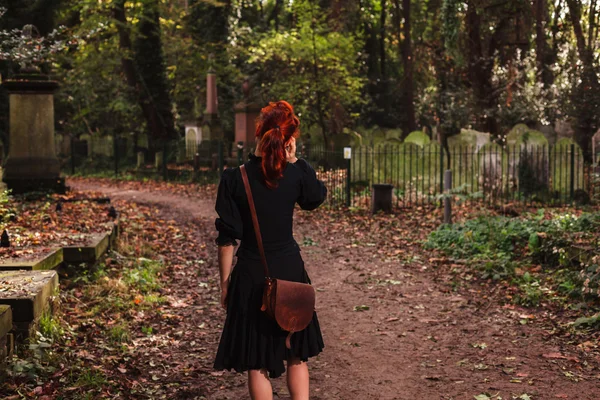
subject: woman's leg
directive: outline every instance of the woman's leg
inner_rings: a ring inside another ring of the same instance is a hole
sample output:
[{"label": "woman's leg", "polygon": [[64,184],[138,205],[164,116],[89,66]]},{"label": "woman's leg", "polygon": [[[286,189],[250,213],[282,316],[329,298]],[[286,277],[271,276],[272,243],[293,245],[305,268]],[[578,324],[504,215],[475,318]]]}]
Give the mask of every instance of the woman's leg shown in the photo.
[{"label": "woman's leg", "polygon": [[292,400],[309,400],[309,375],[307,363],[302,361],[299,359],[290,359],[287,363],[287,384]]},{"label": "woman's leg", "polygon": [[260,370],[248,370],[248,385],[250,396],[252,400],[272,400],[273,396],[272,387],[266,369]]}]

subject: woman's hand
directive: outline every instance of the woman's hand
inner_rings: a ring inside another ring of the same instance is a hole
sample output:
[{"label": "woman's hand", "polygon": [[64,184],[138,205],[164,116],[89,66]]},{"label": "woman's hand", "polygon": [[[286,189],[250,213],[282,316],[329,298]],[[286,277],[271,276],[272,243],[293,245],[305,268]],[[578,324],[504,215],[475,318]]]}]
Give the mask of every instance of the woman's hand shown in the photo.
[{"label": "woman's hand", "polygon": [[227,307],[227,297],[228,293],[229,277],[225,282],[221,282],[221,305],[226,311]]},{"label": "woman's hand", "polygon": [[285,148],[286,152],[286,158],[289,163],[294,163],[298,160],[295,154],[296,152],[296,140],[293,136],[288,143],[287,143]]}]

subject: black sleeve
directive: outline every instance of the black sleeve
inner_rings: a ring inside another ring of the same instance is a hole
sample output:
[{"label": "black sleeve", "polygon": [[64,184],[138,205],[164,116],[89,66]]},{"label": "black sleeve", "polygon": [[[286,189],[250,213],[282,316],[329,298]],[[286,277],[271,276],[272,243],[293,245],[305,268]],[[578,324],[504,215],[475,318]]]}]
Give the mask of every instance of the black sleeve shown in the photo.
[{"label": "black sleeve", "polygon": [[237,245],[236,239],[241,239],[243,232],[243,225],[239,209],[233,197],[231,188],[235,178],[235,169],[228,169],[223,172],[218,189],[215,209],[219,217],[215,220],[215,225],[218,232],[218,236],[215,241],[218,246]]},{"label": "black sleeve", "polygon": [[327,189],[322,181],[318,180],[314,169],[303,159],[299,159],[294,165],[300,169],[302,174],[301,185],[301,192],[297,201],[301,208],[305,210],[313,210],[320,206],[325,201],[327,194]]}]

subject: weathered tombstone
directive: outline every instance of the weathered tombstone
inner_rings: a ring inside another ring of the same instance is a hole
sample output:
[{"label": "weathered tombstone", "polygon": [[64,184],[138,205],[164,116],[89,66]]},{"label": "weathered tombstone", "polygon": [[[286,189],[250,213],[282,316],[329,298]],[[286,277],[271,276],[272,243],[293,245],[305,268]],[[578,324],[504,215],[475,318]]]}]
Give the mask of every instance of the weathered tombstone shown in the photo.
[{"label": "weathered tombstone", "polygon": [[137,162],[136,167],[139,169],[144,167],[145,163],[145,154],[143,151],[139,151],[138,153],[137,151]]},{"label": "weathered tombstone", "polygon": [[[583,189],[584,179],[584,162],[582,150],[572,139],[564,138],[559,140],[552,149],[550,154],[551,160],[550,166],[552,181],[552,187],[553,191],[564,198],[570,195],[571,183],[571,177],[573,177],[573,190]],[[572,144],[575,152],[571,153]]]},{"label": "weathered tombstone", "polygon": [[418,179],[421,182],[416,184],[420,187],[420,191],[425,195],[431,195],[442,192],[441,191],[443,172],[446,168],[445,161],[443,166],[440,164],[443,162],[441,152],[442,146],[436,142],[430,142],[429,144],[425,145],[421,151],[420,158],[420,164],[418,168]]},{"label": "weathered tombstone", "polygon": [[79,136],[79,139],[82,144],[81,143],[80,148],[81,150],[85,144],[85,156],[87,157],[91,157],[93,152],[92,145],[91,135],[89,134],[83,134]]},{"label": "weathered tombstone", "polygon": [[155,153],[155,168],[158,170],[162,168],[163,164],[164,157],[164,153],[161,151],[159,151]]},{"label": "weathered tombstone", "polygon": [[148,135],[144,133],[137,135],[137,142],[136,144],[138,148],[145,149],[149,149],[149,142]]},{"label": "weathered tombstone", "polygon": [[92,147],[91,145],[92,151],[92,156],[113,157],[114,153],[114,139],[112,136],[108,136],[92,135],[91,139]]},{"label": "weathered tombstone", "polygon": [[392,140],[393,141],[400,141],[402,137],[402,130],[400,129],[389,129],[385,131],[385,139],[388,141]]},{"label": "weathered tombstone", "polygon": [[549,186],[549,165],[548,140],[541,132],[530,129],[525,124],[517,124],[509,133],[506,138],[508,161],[508,167],[510,178],[513,182],[517,182],[518,190],[525,195],[529,196],[546,192]]},{"label": "weathered tombstone", "polygon": [[39,73],[24,73],[2,83],[9,93],[9,153],[3,167],[3,180],[9,189],[16,193],[44,190],[59,192],[65,192],[64,179],[60,177],[60,164],[55,152],[54,123],[54,92],[58,87],[58,83]]},{"label": "weathered tombstone", "polygon": [[600,130],[598,130],[594,136],[592,138],[592,149],[593,161],[596,165],[597,167],[599,163],[600,165]]},{"label": "weathered tombstone", "polygon": [[556,143],[563,138],[573,138],[575,133],[573,126],[571,121],[565,120],[557,120],[554,125],[554,129],[556,137]]},{"label": "weathered tombstone", "polygon": [[462,129],[460,134],[448,137],[448,146],[451,152],[456,151],[461,148],[468,148],[472,150],[472,151],[476,151],[482,147],[490,142],[490,135],[491,134],[470,129]]},{"label": "weathered tombstone", "polygon": [[408,203],[419,200],[417,190],[420,189],[419,176],[423,169],[423,162],[422,158],[423,154],[423,149],[415,143],[405,142],[397,147],[397,155],[393,158],[392,169],[398,178],[395,180],[398,184],[397,188],[405,203]]},{"label": "weathered tombstone", "polygon": [[185,122],[185,136],[186,158],[192,160],[197,151],[198,147],[202,141],[202,129],[196,121]]},{"label": "weathered tombstone", "polygon": [[421,131],[414,131],[409,134],[404,141],[406,143],[411,143],[415,144],[420,147],[422,147],[431,142],[430,138],[427,135]]},{"label": "weathered tombstone", "polygon": [[184,139],[177,141],[176,158],[176,162],[177,164],[181,164],[185,162],[187,158],[186,151],[187,153],[186,140]]},{"label": "weathered tombstone", "polygon": [[479,190],[486,196],[496,199],[501,197],[505,185],[503,177],[505,169],[508,164],[503,148],[495,143],[490,143],[479,149],[477,153],[478,163],[478,178]]}]

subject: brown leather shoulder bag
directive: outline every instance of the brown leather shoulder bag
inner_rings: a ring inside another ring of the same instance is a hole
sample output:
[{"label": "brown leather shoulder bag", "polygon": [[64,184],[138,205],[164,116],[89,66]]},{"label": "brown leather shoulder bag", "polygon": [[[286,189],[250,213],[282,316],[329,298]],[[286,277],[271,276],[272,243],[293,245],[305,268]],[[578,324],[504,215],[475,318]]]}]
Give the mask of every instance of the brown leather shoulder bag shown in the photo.
[{"label": "brown leather shoulder bag", "polygon": [[271,278],[269,272],[268,266],[265,254],[253,197],[246,170],[244,164],[240,168],[254,227],[257,242],[265,275],[265,284],[261,309],[270,317],[275,320],[282,329],[289,332],[286,341],[286,347],[291,350],[291,337],[294,332],[300,331],[306,328],[312,320],[315,306],[315,289],[309,284],[289,281]]}]

